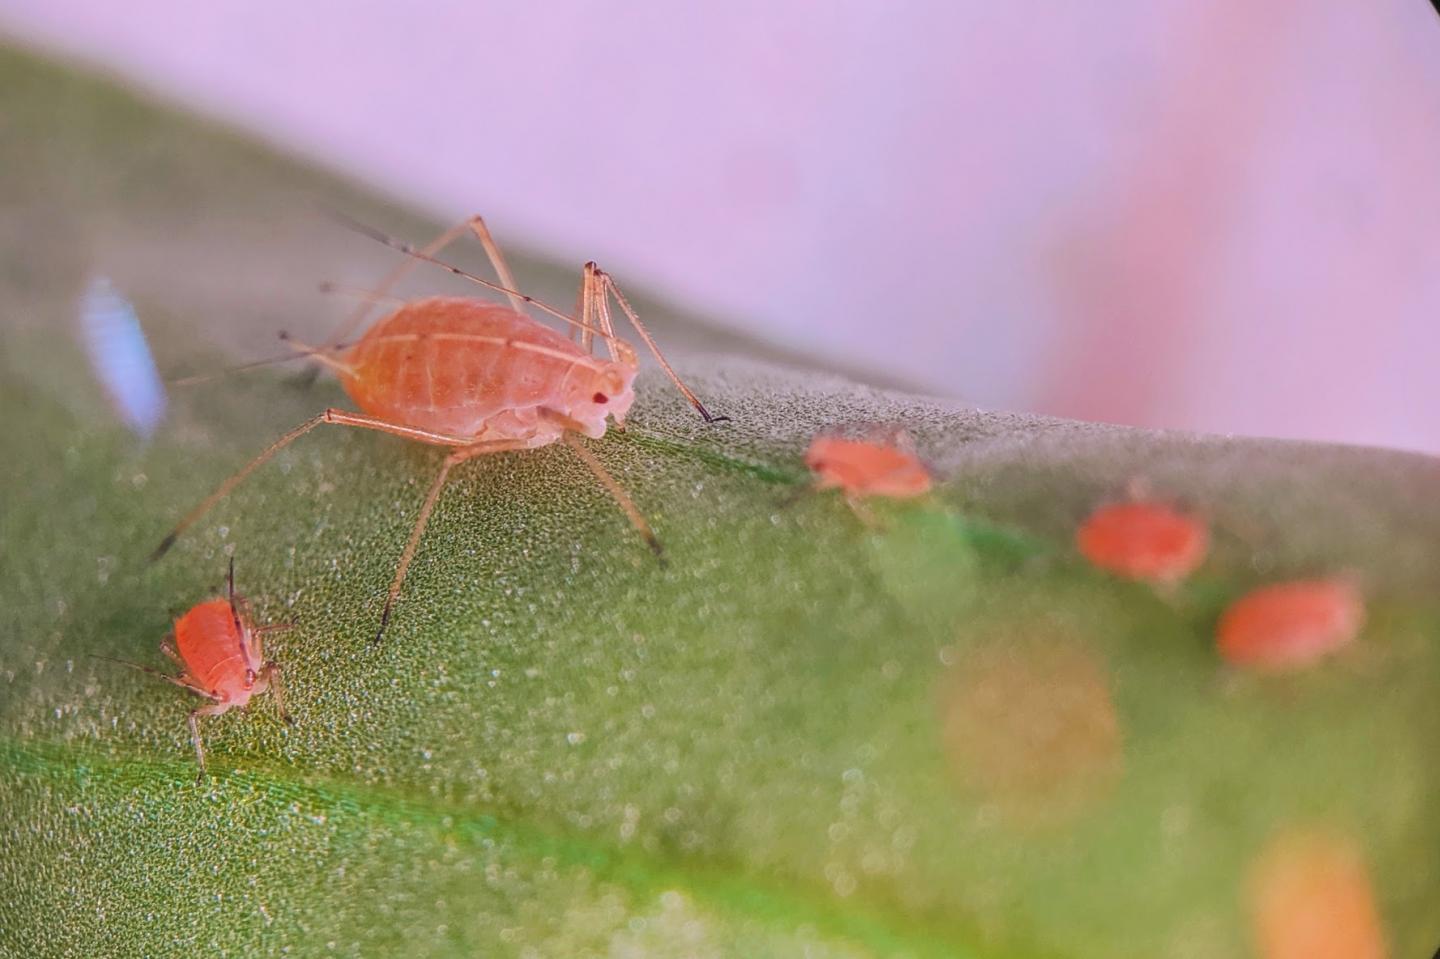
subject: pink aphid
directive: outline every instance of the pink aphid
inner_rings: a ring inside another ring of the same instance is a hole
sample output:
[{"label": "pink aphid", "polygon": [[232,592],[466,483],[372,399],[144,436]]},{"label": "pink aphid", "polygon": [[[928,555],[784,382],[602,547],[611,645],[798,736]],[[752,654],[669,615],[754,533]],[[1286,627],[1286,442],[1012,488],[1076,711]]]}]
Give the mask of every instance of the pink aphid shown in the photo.
[{"label": "pink aphid", "polygon": [[170,675],[142,665],[118,660],[112,661],[149,673],[213,701],[190,712],[188,722],[199,768],[199,781],[203,781],[205,773],[204,751],[198,725],[200,717],[218,716],[234,708],[246,708],[253,697],[271,691],[280,715],[287,724],[293,722],[284,707],[280,664],[265,658],[262,636],[291,627],[286,623],[256,626],[250,614],[248,602],[234,591],[234,565],[232,559],[227,580],[227,596],[198,603],[174,622],[172,634],[161,644],[161,651],[181,667],[180,675]]},{"label": "pink aphid", "polygon": [[872,522],[860,501],[873,497],[904,499],[922,496],[932,490],[933,480],[928,470],[915,454],[906,435],[898,432],[890,442],[851,439],[830,435],[816,436],[805,454],[806,465],[814,475],[814,488],[818,490],[837,489],[843,493],[848,503],[863,521]]},{"label": "pink aphid", "polygon": [[1343,579],[1329,578],[1287,582],[1258,588],[1232,604],[1224,613],[1216,629],[1219,653],[1229,664],[1262,671],[1278,671],[1305,667],[1355,641],[1365,621],[1364,599],[1355,585]]},{"label": "pink aphid", "polygon": [[[660,554],[660,542],[626,492],[577,437],[602,438],[610,421],[621,424],[634,399],[633,382],[639,367],[635,349],[615,334],[610,305],[613,299],[683,396],[707,422],[718,421],[674,372],[610,276],[591,262],[584,265],[576,319],[517,292],[513,278],[481,217],[464,221],[420,251],[355,223],[351,225],[410,257],[365,298],[378,303],[407,266],[416,261],[428,261],[507,298],[509,306],[472,298],[430,297],[405,303],[379,320],[354,345],[338,345],[368,314],[363,309],[322,348],[316,349],[291,341],[300,356],[310,356],[332,368],[360,412],[330,408],[283,435],[185,516],[155,550],[154,559],[163,554],[178,536],[247,476],[289,444],[320,425],[335,424],[373,430],[450,450],[424,499],[392,579],[375,638],[382,636],[429,518],[453,467],[474,458],[509,451],[531,450],[560,441],[573,450],[607,490],[653,550]],[[440,249],[468,231],[481,242],[501,283],[481,279],[434,258]],[[570,338],[541,324],[525,313],[531,306],[569,326]],[[592,355],[596,338],[603,340],[609,359]]]},{"label": "pink aphid", "polygon": [[1134,500],[1101,506],[1092,513],[1076,532],[1076,545],[1082,555],[1094,566],[1127,578],[1165,585],[1177,583],[1195,570],[1205,559],[1209,541],[1208,530],[1203,522],[1164,503],[1144,500]]}]

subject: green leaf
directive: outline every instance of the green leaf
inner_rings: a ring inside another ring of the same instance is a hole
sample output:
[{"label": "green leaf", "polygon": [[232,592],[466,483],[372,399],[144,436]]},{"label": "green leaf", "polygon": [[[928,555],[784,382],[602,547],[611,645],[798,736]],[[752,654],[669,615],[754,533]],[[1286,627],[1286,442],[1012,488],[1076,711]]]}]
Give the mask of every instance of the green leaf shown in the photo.
[{"label": "green leaf", "polygon": [[[1437,469],[1434,459],[1381,451],[1161,434],[974,411],[725,354],[776,355],[647,302],[644,311],[725,425],[704,426],[656,374],[644,374],[630,428],[592,444],[651,519],[671,558],[662,569],[567,449],[480,459],[461,468],[440,502],[383,645],[369,645],[386,585],[440,453],[374,434],[319,430],[260,471],[153,568],[143,558],[180,513],[282,430],[345,398],[329,383],[306,389],[278,371],[245,374],[175,393],[170,422],[144,447],[114,422],[68,330],[87,274],[101,268],[135,301],[167,370],[191,373],[271,352],[276,327],[321,337],[343,312],[312,293],[321,278],[363,283],[392,261],[309,212],[315,198],[416,239],[433,230],[291,161],[70,71],[0,51],[0,296],[4,297],[0,462],[0,954],[20,956],[348,955],[1181,957],[1243,954],[1250,936],[1244,886],[1254,859],[1277,831],[1318,822],[1353,836],[1364,851],[1395,956],[1428,954],[1440,940],[1437,786]],[[295,728],[279,726],[269,699],[204,724],[213,777],[198,786],[183,717],[195,703],[183,691],[92,656],[166,666],[156,648],[174,611],[214,593],[230,554],[260,620],[299,624],[269,644],[286,669]],[[1370,622],[1355,648],[1299,676],[1258,679],[1226,675],[1211,646],[1217,612],[1245,589],[1283,576],[1356,570],[1370,594]],[[1216,550],[1194,581],[1169,599],[1086,569],[1068,545],[1077,520],[1139,475],[1215,519]],[[803,445],[820,429],[904,423],[944,480],[929,500],[877,507],[883,526],[868,530],[832,495],[804,494]],[[525,287],[567,303],[578,273],[518,260]],[[1025,748],[1047,721],[1065,730],[1039,758]]]}]

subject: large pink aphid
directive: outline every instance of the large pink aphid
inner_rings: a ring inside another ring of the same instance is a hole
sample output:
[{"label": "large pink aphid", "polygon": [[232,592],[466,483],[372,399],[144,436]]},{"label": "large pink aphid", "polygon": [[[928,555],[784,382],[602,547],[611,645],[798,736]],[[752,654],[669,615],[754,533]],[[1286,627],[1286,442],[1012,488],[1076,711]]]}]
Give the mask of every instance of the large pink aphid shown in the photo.
[{"label": "large pink aphid", "polygon": [[[184,517],[155,552],[157,559],[186,529],[248,475],[297,438],[326,423],[371,429],[452,450],[431,486],[401,556],[384,607],[376,640],[382,635],[427,522],[452,467],[484,454],[537,448],[562,440],[585,462],[657,554],[659,542],[627,494],[576,436],[602,438],[610,418],[621,424],[633,401],[633,382],[638,366],[634,349],[615,335],[610,309],[612,296],[678,389],[707,422],[717,421],[674,372],[612,279],[592,262],[584,265],[577,320],[520,293],[482,218],[476,216],[454,227],[421,251],[360,226],[356,228],[412,257],[391,273],[369,298],[378,302],[411,262],[425,260],[508,297],[509,307],[473,298],[433,297],[407,303],[379,320],[352,346],[335,345],[367,315],[364,309],[322,349],[293,345],[333,369],[361,413],[330,408],[282,436]],[[501,281],[494,284],[435,259],[435,253],[468,230],[482,243]],[[528,303],[570,326],[570,339],[535,321],[524,312]],[[609,359],[593,356],[594,338],[605,341]]]}]

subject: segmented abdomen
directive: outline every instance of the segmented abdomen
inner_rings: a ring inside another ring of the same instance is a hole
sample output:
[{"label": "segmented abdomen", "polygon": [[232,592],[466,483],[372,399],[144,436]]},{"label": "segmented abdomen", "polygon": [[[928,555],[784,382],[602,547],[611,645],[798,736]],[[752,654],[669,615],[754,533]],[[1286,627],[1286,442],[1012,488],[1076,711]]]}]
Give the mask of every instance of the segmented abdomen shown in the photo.
[{"label": "segmented abdomen", "polygon": [[179,653],[190,675],[206,690],[213,691],[230,679],[243,676],[245,670],[252,666],[247,661],[242,635],[236,627],[235,617],[227,600],[213,599],[195,606],[175,623],[175,638]]},{"label": "segmented abdomen", "polygon": [[510,411],[531,411],[544,405],[562,409],[566,378],[593,368],[596,362],[569,339],[504,306],[470,298],[436,297],[412,302],[376,323],[343,359],[350,371],[342,375],[342,385],[358,406],[367,414],[421,429],[462,436],[479,436],[491,418]]}]

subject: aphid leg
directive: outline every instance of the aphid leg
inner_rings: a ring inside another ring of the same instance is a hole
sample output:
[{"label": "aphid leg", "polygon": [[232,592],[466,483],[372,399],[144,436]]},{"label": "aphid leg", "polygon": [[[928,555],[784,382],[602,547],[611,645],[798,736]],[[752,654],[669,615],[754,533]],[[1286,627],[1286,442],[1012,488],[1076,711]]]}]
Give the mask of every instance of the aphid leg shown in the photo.
[{"label": "aphid leg", "polygon": [[565,444],[574,450],[624,512],[632,525],[645,541],[662,564],[666,562],[662,546],[645,518],[624,489],[604,467],[589,449],[570,430],[561,434]]},{"label": "aphid leg", "polygon": [[531,306],[571,327],[583,328],[583,323],[534,297],[521,293],[517,290],[483,278],[439,259],[433,255],[375,229],[344,214],[331,210],[329,215],[348,227],[414,259],[427,262],[489,290],[517,299],[522,303]]},{"label": "aphid leg", "polygon": [[[582,277],[582,282],[577,292],[576,303],[573,314],[577,321],[568,325],[568,337],[573,342],[578,340],[587,353],[593,352],[590,343],[593,338],[593,329],[589,320],[589,287]],[[614,340],[607,340],[608,344]]]},{"label": "aphid leg", "polygon": [[181,667],[185,669],[185,664],[173,644],[173,634],[167,634],[166,638],[162,641],[159,647],[161,652],[168,658]]},{"label": "aphid leg", "polygon": [[255,627],[251,632],[261,636],[276,632],[286,631],[295,628],[297,624],[293,622],[279,622]]},{"label": "aphid leg", "polygon": [[[121,665],[153,676],[157,678],[195,693],[206,698],[215,699],[214,694],[200,686],[185,672],[178,676],[169,675],[151,667],[128,661],[100,655],[91,654],[91,658],[97,659]],[[162,645],[162,649],[170,656],[173,652]]]},{"label": "aphid leg", "polygon": [[277,661],[272,660],[265,662],[259,674],[269,687],[275,702],[278,714],[283,722],[287,725],[294,725],[294,720],[285,707],[285,689],[282,677],[283,669]]},{"label": "aphid leg", "polygon": [[430,487],[403,551],[388,593],[377,632],[372,642],[378,643],[383,635],[426,526],[452,468],[460,463],[479,455],[523,449],[528,445],[523,441],[507,441],[472,443],[454,451],[444,461],[440,471]]},{"label": "aphid leg", "polygon": [[[585,264],[582,271],[582,280],[578,297],[581,324],[580,331],[580,344],[587,353],[593,353],[593,336],[598,323],[605,337],[606,345],[612,360],[621,361],[622,349],[631,352],[615,336],[607,305],[604,300],[604,290],[596,264],[592,261]],[[632,353],[625,358],[632,363],[636,360]]]},{"label": "aphid leg", "polygon": [[390,289],[404,277],[420,260],[436,257],[446,247],[469,231],[479,240],[499,278],[502,291],[517,312],[524,313],[526,299],[519,294],[514,278],[486,226],[482,217],[477,214],[451,227],[416,252],[419,256],[410,256],[403,260],[384,276],[373,292],[369,294],[370,302],[365,303],[335,330],[325,342],[322,352],[331,352],[359,328],[367,318],[374,303],[385,299]]},{"label": "aphid leg", "polygon": [[164,555],[183,532],[254,471],[291,443],[320,425],[335,424],[370,429],[388,433],[427,444],[452,447],[468,445],[473,441],[469,438],[436,433],[334,408],[330,408],[283,435],[238,471],[221,483],[219,487],[182,519],[151,554],[150,561],[154,562]]},{"label": "aphid leg", "polygon": [[518,292],[519,288],[498,246],[493,239],[482,217],[478,213],[465,222],[479,241],[506,291],[506,296],[516,313],[526,314],[524,298]]},{"label": "aphid leg", "polygon": [[642,322],[611,277],[592,263],[586,265],[587,271],[592,269],[603,286],[603,291],[599,298],[601,330],[613,337],[613,328],[609,319],[606,293],[613,296],[624,313],[672,382],[707,423],[726,421],[729,417],[712,415],[692,390],[684,383],[665,358]]},{"label": "aphid leg", "polygon": [[188,723],[199,769],[196,780],[197,784],[203,784],[206,777],[204,751],[198,725],[198,719],[202,716],[217,716],[224,713],[230,708],[229,704],[223,703],[215,703],[210,705],[199,707],[189,714]]},{"label": "aphid leg", "polygon": [[[323,352],[331,352],[339,343],[343,342],[359,329],[369,315],[374,303],[385,298],[391,288],[409,272],[417,261],[412,258],[405,258],[384,276],[371,294],[371,300],[363,304],[333,331],[325,341]],[[464,221],[445,231],[421,251],[427,256],[432,256],[465,233],[469,221]]]},{"label": "aphid leg", "polygon": [[334,348],[328,347],[324,348],[314,347],[297,340],[286,331],[280,330],[277,337],[296,351],[297,357],[308,357],[320,363],[340,375],[355,375],[354,368],[330,355]]},{"label": "aphid leg", "polygon": [[870,529],[875,530],[883,529],[883,525],[871,509],[859,497],[847,495],[845,499],[846,504],[863,525]]}]

